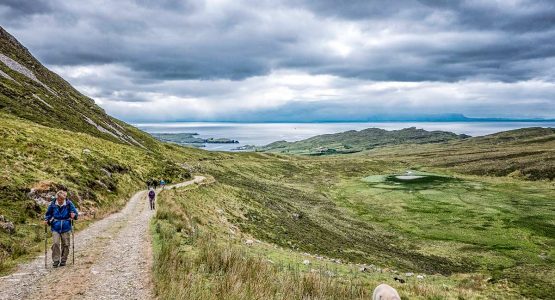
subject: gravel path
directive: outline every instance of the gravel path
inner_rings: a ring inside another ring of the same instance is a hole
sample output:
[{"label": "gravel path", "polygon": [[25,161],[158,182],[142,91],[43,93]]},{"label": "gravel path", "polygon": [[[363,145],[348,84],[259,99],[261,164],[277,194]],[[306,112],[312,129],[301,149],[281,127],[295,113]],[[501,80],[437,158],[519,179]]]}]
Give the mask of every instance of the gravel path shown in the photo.
[{"label": "gravel path", "polygon": [[[28,263],[20,265],[17,271],[10,275],[0,278],[0,299],[96,299],[153,299],[151,278],[152,254],[150,236],[148,232],[149,220],[154,213],[148,208],[147,191],[140,191],[133,196],[125,207],[120,211],[92,224],[88,227],[75,235],[75,265],[71,265],[71,252],[68,262],[68,266],[55,269],[51,268],[50,250],[48,254],[49,268],[45,269],[43,255]],[[193,180],[170,186],[165,188],[175,188],[203,181],[205,177],[197,176]]]}]

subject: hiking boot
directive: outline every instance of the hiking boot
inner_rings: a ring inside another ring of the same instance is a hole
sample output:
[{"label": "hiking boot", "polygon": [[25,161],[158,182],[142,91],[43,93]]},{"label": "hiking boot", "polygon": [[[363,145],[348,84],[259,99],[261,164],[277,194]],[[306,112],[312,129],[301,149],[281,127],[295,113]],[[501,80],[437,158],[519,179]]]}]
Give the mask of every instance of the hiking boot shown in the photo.
[{"label": "hiking boot", "polygon": [[61,267],[66,266],[66,262],[62,262],[58,265]]},{"label": "hiking boot", "polygon": [[53,268],[56,268],[61,264],[57,261],[53,262],[53,266],[52,264]]}]

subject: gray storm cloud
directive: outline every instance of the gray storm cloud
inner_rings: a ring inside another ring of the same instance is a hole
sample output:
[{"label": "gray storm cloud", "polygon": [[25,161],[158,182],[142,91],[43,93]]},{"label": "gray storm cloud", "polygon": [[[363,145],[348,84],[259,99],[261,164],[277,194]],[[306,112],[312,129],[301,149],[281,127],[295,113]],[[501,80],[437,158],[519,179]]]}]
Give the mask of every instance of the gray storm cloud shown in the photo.
[{"label": "gray storm cloud", "polygon": [[555,117],[553,90],[555,57],[555,4],[551,1],[385,1],[169,1],[80,1],[44,0],[40,1],[10,0],[0,2],[0,18],[2,25],[24,43],[38,58],[96,100],[111,113],[128,120],[257,120],[295,120],[294,115],[304,119],[325,120],[346,120],[409,107],[413,113],[459,112],[473,116],[530,117]]}]

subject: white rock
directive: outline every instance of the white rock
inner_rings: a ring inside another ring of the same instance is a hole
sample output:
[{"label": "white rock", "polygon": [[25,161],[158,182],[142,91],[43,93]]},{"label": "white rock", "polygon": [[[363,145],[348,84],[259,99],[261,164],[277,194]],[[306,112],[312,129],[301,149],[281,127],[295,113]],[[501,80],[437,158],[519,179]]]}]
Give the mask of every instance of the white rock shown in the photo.
[{"label": "white rock", "polygon": [[303,263],[305,265],[309,265],[310,263],[310,261],[308,260],[304,260]]},{"label": "white rock", "polygon": [[414,273],[410,272],[406,273],[405,274],[406,277],[410,277],[414,275]]},{"label": "white rock", "polygon": [[417,275],[416,278],[419,279],[424,279],[424,276],[422,275]]},{"label": "white rock", "polygon": [[255,242],[253,240],[249,239],[245,241],[245,244],[247,245],[251,245]]}]

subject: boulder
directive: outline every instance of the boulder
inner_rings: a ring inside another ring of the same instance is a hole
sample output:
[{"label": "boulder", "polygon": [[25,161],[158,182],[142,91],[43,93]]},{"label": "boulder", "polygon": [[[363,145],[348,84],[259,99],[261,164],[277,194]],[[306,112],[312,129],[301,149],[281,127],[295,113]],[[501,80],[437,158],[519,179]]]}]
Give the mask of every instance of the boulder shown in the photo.
[{"label": "boulder", "polygon": [[399,277],[396,277],[392,278],[396,281],[398,281],[399,283],[403,283],[407,282],[403,279]]},{"label": "boulder", "polygon": [[298,220],[304,217],[302,216],[304,215],[301,211],[300,213],[294,213],[293,212],[292,217],[294,220]]},{"label": "boulder", "polygon": [[392,287],[386,284],[380,284],[375,288],[373,293],[372,300],[401,300],[400,296],[396,290]]},{"label": "boulder", "polygon": [[0,220],[0,229],[1,229],[6,232],[6,233],[11,234],[15,233],[16,230],[14,224],[6,219],[4,216],[1,216]]}]

